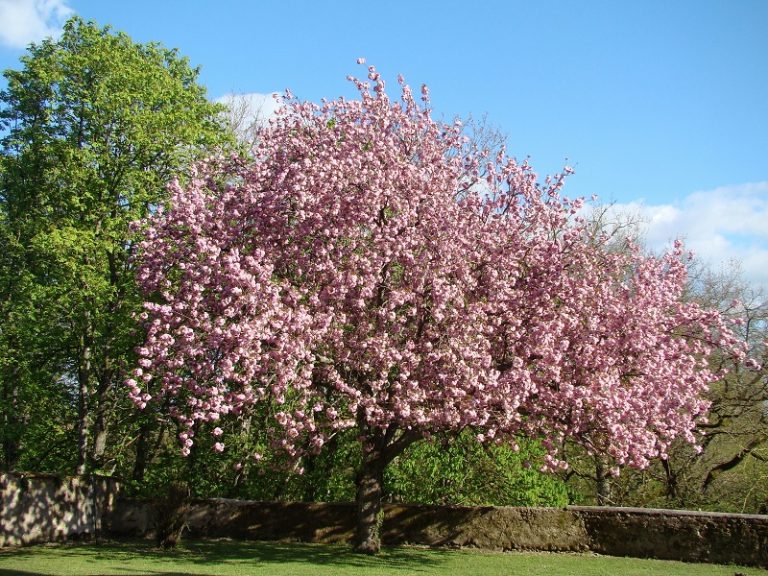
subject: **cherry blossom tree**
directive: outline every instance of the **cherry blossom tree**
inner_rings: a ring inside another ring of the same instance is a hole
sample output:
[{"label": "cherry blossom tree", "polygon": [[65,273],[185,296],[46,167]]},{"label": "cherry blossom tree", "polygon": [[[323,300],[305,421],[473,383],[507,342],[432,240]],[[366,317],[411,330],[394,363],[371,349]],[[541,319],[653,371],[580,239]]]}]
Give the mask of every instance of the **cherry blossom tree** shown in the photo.
[{"label": "cherry blossom tree", "polygon": [[[449,126],[431,118],[426,86],[419,102],[401,78],[401,99],[391,100],[377,71],[370,66],[367,81],[352,78],[361,98],[305,104],[286,94],[286,107],[262,134],[251,159],[213,159],[201,165],[189,183],[173,185],[169,204],[145,221],[137,276],[149,300],[145,305],[146,341],[139,351],[139,366],[127,384],[138,406],[160,397],[186,430],[179,436],[185,453],[192,446],[198,423],[212,423],[262,408],[270,416],[265,422],[276,446],[296,458],[320,450],[333,435],[353,428],[364,450],[357,477],[358,550],[378,551],[384,468],[409,445],[432,434],[470,429],[484,442],[512,442],[521,435],[541,440],[548,450],[548,469],[564,466],[557,453],[566,437],[626,465],[644,466],[681,434],[693,440],[690,432],[707,407],[701,395],[716,376],[707,369],[707,356],[714,347],[733,348],[732,334],[717,313],[680,300],[685,280],[684,254],[680,245],[663,258],[646,257],[637,250],[609,251],[609,241],[577,217],[582,203],[560,196],[567,172],[541,182],[528,164],[468,145],[459,122]],[[217,451],[226,450],[226,440],[216,426]]]}]

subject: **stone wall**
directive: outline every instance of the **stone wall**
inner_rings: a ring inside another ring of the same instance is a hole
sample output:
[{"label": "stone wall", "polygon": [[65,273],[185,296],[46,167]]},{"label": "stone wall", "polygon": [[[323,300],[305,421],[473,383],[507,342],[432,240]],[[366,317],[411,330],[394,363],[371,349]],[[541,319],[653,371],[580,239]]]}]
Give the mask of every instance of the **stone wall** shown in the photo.
[{"label": "stone wall", "polygon": [[724,564],[731,563],[768,567],[768,516],[760,515],[713,513],[651,509],[572,507],[568,509],[580,517],[589,536],[589,549],[595,552],[610,555],[667,559]]},{"label": "stone wall", "polygon": [[[768,516],[625,508],[568,507],[564,509],[493,507],[445,507],[410,505],[386,505],[382,533],[385,545],[409,544],[448,547],[473,547],[497,550],[593,551],[601,554],[768,567]],[[114,479],[95,477],[87,478],[0,474],[0,547],[21,545],[95,536],[103,532],[115,536],[150,536],[155,523],[155,504],[151,501],[118,499],[119,485]],[[267,503],[219,499],[193,501],[187,520],[190,537],[224,537],[249,540],[309,541],[331,543],[350,542],[354,535],[356,514],[354,504],[286,503]]]},{"label": "stone wall", "polygon": [[[592,551],[608,555],[657,558],[699,562],[728,563],[768,567],[768,516],[745,515],[645,509],[570,507],[564,509],[493,507],[443,507],[408,505],[386,505],[382,534],[385,545],[410,544],[449,547],[473,547],[498,550]],[[350,542],[354,536],[355,508],[350,504],[267,503],[215,499],[193,501],[188,519],[189,537],[226,537],[238,539],[323,542],[327,543]],[[147,535],[151,533],[154,521],[153,503],[121,500],[105,521],[105,528],[115,535]]]},{"label": "stone wall", "polygon": [[86,478],[72,477],[64,478],[41,475],[0,474],[0,547],[50,542],[98,535],[102,528],[102,519],[114,504],[119,487],[113,479],[94,477]]},{"label": "stone wall", "polygon": [[[448,547],[473,547],[497,550],[593,551],[601,554],[768,567],[768,516],[620,508],[568,507],[564,509],[493,507],[444,507],[409,505],[386,505],[382,533],[385,545],[409,544]],[[155,504],[150,501],[117,499],[119,484],[112,479],[0,474],[0,547],[96,536],[103,532],[115,536],[150,536],[155,523]],[[266,503],[219,499],[193,501],[187,520],[190,537],[224,537],[249,540],[309,541],[331,543],[350,542],[354,535],[356,514],[354,504],[286,503]]]}]

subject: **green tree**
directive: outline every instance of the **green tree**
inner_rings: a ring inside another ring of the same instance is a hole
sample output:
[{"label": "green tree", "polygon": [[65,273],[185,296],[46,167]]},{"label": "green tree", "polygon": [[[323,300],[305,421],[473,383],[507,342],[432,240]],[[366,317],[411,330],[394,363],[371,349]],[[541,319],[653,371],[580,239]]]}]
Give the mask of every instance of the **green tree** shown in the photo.
[{"label": "green tree", "polygon": [[543,464],[545,451],[536,441],[520,438],[517,451],[507,444],[481,444],[468,430],[453,438],[432,438],[414,444],[395,460],[387,472],[388,499],[392,501],[438,505],[499,506],[550,506],[561,507],[568,504],[568,496],[565,484],[555,476],[546,474],[539,470]]},{"label": "green tree", "polygon": [[[32,446],[30,433],[40,424],[58,429],[69,454],[69,465],[80,473],[105,467],[110,434],[121,421],[116,407],[122,395],[115,393],[136,342],[136,324],[132,317],[141,304],[134,283],[131,259],[135,244],[130,223],[145,216],[166,194],[166,184],[175,176],[184,174],[190,162],[233,141],[220,119],[221,107],[207,101],[205,89],[197,83],[199,71],[175,51],[156,44],[136,44],[126,35],[74,17],[66,24],[61,38],[31,45],[20,70],[5,70],[8,87],[0,93],[0,267],[0,370],[2,405],[3,468],[36,462],[47,469],[52,466],[30,456],[30,451],[40,452],[45,446]],[[43,397],[49,400],[48,413],[40,413],[35,404]],[[127,444],[124,437],[114,446]]]}]

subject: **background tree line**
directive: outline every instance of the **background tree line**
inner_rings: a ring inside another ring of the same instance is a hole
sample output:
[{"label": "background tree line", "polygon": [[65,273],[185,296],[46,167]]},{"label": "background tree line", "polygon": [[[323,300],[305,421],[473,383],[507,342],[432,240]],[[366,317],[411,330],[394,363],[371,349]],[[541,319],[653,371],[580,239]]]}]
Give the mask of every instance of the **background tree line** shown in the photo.
[{"label": "background tree line", "polygon": [[[193,161],[209,155],[247,153],[223,107],[210,103],[194,69],[179,53],[156,44],[135,44],[128,36],[75,18],[69,21],[60,40],[32,44],[19,69],[5,71],[8,86],[0,95],[0,432],[2,469],[70,474],[99,473],[120,476],[138,493],[152,494],[171,481],[184,477],[197,495],[335,501],[354,499],[354,474],[361,455],[354,438],[338,435],[319,454],[302,459],[303,474],[268,448],[257,415],[244,422],[220,424],[244,447],[261,446],[266,454],[263,462],[240,462],[236,443],[220,455],[210,450],[211,434],[202,434],[187,458],[179,456],[178,428],[160,405],[136,412],[122,386],[143,336],[136,317],[142,301],[132,273],[136,237],[129,224],[150,214],[167,196],[166,185],[174,178],[187,179]],[[605,456],[588,457],[573,446],[567,453],[571,468],[558,477],[539,473],[545,451],[535,442],[521,439],[520,450],[479,444],[471,433],[416,442],[387,471],[386,499],[443,504],[563,505],[568,502],[679,507],[764,512],[768,498],[768,412],[768,385],[764,368],[768,307],[764,295],[751,293],[736,271],[721,274],[701,269],[692,274],[689,297],[743,320],[741,335],[756,362],[732,366],[728,376],[711,390],[712,408],[709,423],[702,427],[701,454],[684,443],[644,471],[624,471],[620,477],[611,476],[612,462]],[[473,136],[481,146],[494,148],[504,140],[480,123]],[[249,144],[259,137],[249,125]],[[595,218],[596,227],[612,225]]]}]

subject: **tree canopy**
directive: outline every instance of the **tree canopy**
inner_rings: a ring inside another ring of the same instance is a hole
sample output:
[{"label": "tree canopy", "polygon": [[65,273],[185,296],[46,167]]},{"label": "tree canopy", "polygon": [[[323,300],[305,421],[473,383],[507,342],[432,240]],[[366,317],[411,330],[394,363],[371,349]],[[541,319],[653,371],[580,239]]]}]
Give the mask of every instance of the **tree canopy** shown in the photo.
[{"label": "tree canopy", "polygon": [[392,102],[376,69],[369,67],[367,82],[353,78],[360,100],[334,100],[318,105],[294,100],[260,137],[251,160],[219,158],[200,163],[188,183],[175,182],[167,206],[146,219],[137,277],[148,299],[144,316],[147,334],[134,375],[127,383],[138,406],[160,396],[185,430],[179,435],[185,452],[194,444],[199,423],[211,423],[215,451],[227,449],[218,421],[260,410],[277,446],[293,456],[316,452],[340,431],[355,430],[363,449],[358,477],[358,547],[366,552],[378,550],[377,525],[385,467],[412,443],[436,433],[472,430],[481,441],[514,443],[518,436],[540,439],[548,451],[547,469],[565,465],[557,455],[567,438],[591,451],[610,454],[617,463],[644,466],[680,436],[693,440],[691,431],[708,406],[701,394],[716,377],[706,361],[714,347],[736,351],[733,334],[717,312],[683,300],[686,255],[679,243],[664,257],[649,257],[630,243],[620,251],[578,216],[582,203],[560,195],[566,173],[540,182],[530,165],[468,146],[459,123],[449,125],[432,120],[425,86],[419,103],[401,78],[401,100]]},{"label": "tree canopy", "polygon": [[[0,241],[2,245],[2,359],[3,415],[4,467],[13,467],[27,428],[39,423],[34,406],[44,395],[59,397],[53,414],[68,412],[66,398],[75,397],[77,404],[77,471],[103,467],[107,433],[116,419],[114,388],[122,379],[136,343],[134,312],[139,302],[131,261],[135,245],[129,223],[144,216],[166,196],[166,183],[174,176],[183,175],[190,161],[208,154],[232,138],[220,125],[220,107],[210,103],[197,81],[198,71],[176,52],[155,44],[135,44],[128,36],[74,17],[66,23],[61,38],[31,45],[18,70],[5,70],[8,87],[0,93]],[[63,422],[61,432],[71,437],[72,430]],[[59,437],[53,425],[48,430],[53,441]]]}]

